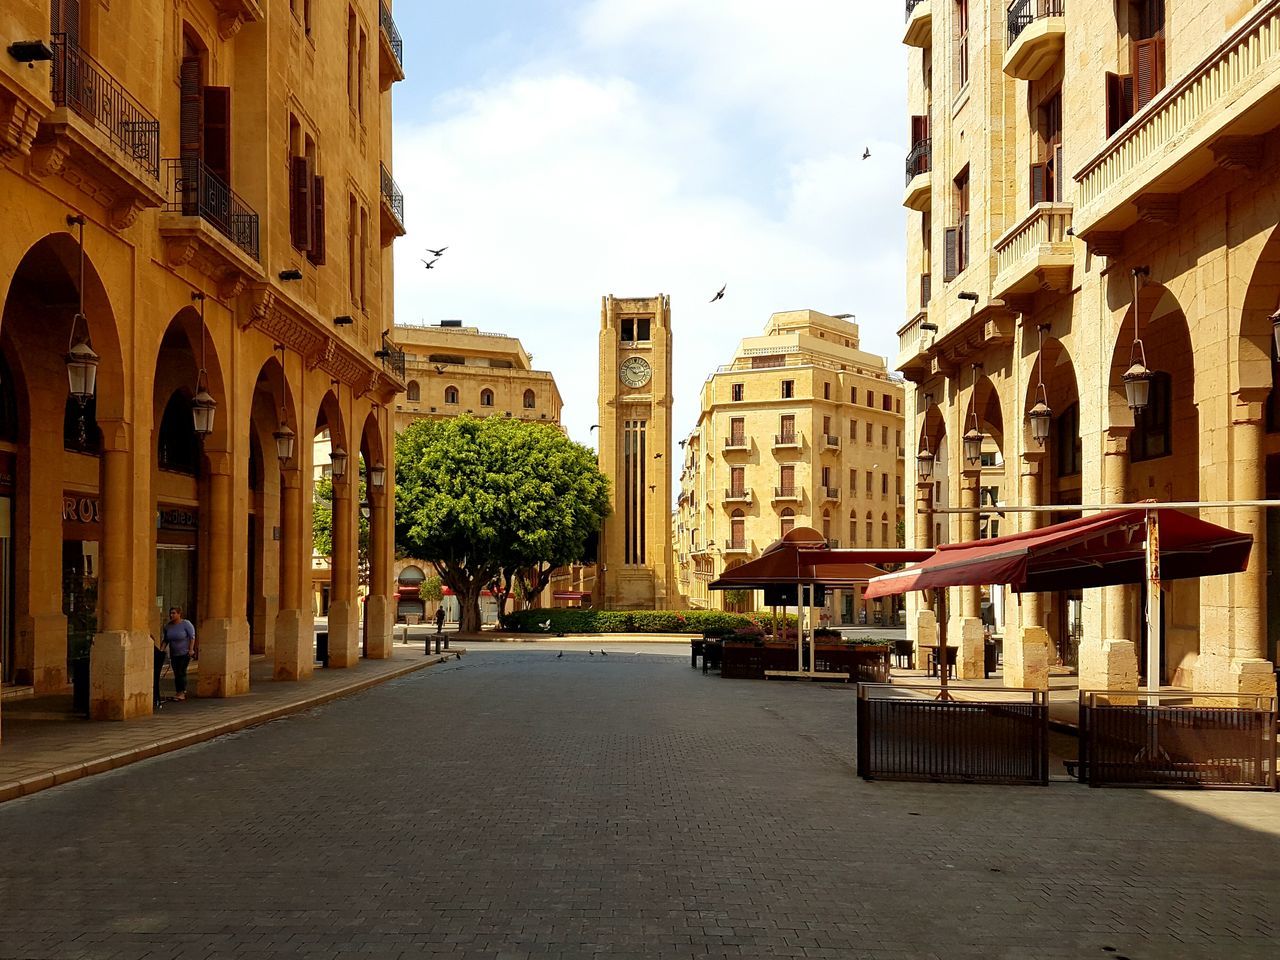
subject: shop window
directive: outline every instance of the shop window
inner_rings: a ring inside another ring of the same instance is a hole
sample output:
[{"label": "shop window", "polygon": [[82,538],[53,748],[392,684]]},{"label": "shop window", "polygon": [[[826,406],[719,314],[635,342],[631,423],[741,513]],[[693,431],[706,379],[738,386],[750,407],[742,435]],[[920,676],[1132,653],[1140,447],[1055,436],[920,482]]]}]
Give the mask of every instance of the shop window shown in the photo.
[{"label": "shop window", "polygon": [[1142,413],[1135,416],[1135,424],[1130,443],[1130,460],[1135,463],[1167,457],[1172,453],[1171,425],[1172,421],[1172,400],[1171,379],[1169,373],[1159,372],[1152,376],[1148,405]]},{"label": "shop window", "polygon": [[175,392],[165,407],[159,430],[157,452],[159,465],[162,470],[193,475],[197,475],[200,452],[199,441],[194,429],[191,400],[180,392]]}]

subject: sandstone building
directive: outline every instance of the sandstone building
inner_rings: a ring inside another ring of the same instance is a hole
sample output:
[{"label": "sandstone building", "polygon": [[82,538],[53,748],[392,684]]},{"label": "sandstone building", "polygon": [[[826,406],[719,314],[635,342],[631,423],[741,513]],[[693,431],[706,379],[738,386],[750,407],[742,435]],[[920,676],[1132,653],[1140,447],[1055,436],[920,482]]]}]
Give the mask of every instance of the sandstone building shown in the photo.
[{"label": "sandstone building", "polygon": [[[833,547],[898,547],[905,506],[903,463],[903,382],[888,371],[886,360],[860,350],[858,324],[810,310],[774,313],[761,336],[743,339],[731,361],[710,375],[702,388],[700,419],[686,440],[673,533],[681,589],[696,608],[722,607],[726,595],[709,593],[707,585],[726,570],[756,556],[795,526],[818,529]],[[864,604],[858,591],[842,591],[828,597],[825,616],[832,624],[889,623],[895,618],[890,602]],[[754,610],[759,596],[740,606]]]},{"label": "sandstone building", "polygon": [[0,558],[0,662],[5,682],[59,694],[87,663],[93,717],[124,720],[152,710],[152,635],[170,604],[184,606],[200,637],[198,695],[224,697],[248,693],[250,655],[270,657],[278,680],[305,679],[314,669],[312,618],[306,592],[311,553],[312,436],[327,430],[340,454],[330,615],[330,667],[351,667],[361,654],[356,592],[353,488],[361,475],[369,479],[373,538],[366,652],[371,657],[390,656],[392,401],[403,386],[393,351],[382,349],[381,332],[392,325],[392,240],[404,232],[403,201],[391,176],[391,86],[403,76],[401,42],[385,0],[322,5],[296,0],[185,0],[177,4],[122,0],[7,0],[0,14],[7,53],[0,61],[0,487]]},{"label": "sandstone building", "polygon": [[[921,453],[937,459],[932,479],[918,487],[921,507],[978,504],[982,464],[966,458],[962,438],[970,432],[999,453],[1006,502],[1064,506],[1060,514],[1008,514],[1003,533],[1072,516],[1071,506],[1142,501],[1253,501],[1280,494],[1280,423],[1273,338],[1280,296],[1280,3],[1236,0],[1197,4],[1138,0],[906,0],[911,147],[906,166],[908,320],[901,329],[897,365],[907,377],[908,465]],[[1204,519],[1254,534],[1256,545],[1247,574],[1173,583],[1164,596],[1161,681],[1203,690],[1272,691],[1280,628],[1280,579],[1267,577],[1280,549],[1280,514],[1257,507],[1206,508]],[[1025,595],[1006,604],[1005,677],[1010,685],[1044,686],[1048,664],[1077,665],[1082,688],[1133,688],[1145,668],[1142,587]],[[936,599],[911,595],[912,629],[930,635],[935,614],[960,652],[962,676],[981,675],[979,591],[964,587]],[[977,537],[976,516],[908,512],[911,545]],[[1134,368],[1147,375],[1148,402],[1131,407],[1123,378]]]}]

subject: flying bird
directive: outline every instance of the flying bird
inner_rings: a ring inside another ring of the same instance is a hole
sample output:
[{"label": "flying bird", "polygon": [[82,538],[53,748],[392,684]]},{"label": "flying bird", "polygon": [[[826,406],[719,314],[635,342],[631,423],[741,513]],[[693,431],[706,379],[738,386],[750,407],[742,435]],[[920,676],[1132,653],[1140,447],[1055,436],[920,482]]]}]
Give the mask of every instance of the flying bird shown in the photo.
[{"label": "flying bird", "polygon": [[438,262],[439,257],[437,257],[429,262],[426,260],[420,258],[420,261],[424,264],[425,268],[429,270],[434,268],[435,263]]},{"label": "flying bird", "polygon": [[437,373],[441,375],[445,372],[446,368],[445,366],[440,364],[435,364],[434,368]]},{"label": "flying bird", "polygon": [[589,432],[592,431],[599,429],[599,424],[594,424],[596,425],[592,425]]},{"label": "flying bird", "polygon": [[727,284],[721,288],[709,302],[713,303],[724,298],[727,287]]},{"label": "flying bird", "polygon": [[871,154],[869,147],[864,150],[862,158],[864,160],[870,158]]},{"label": "flying bird", "polygon": [[438,259],[440,257],[444,254],[448,248],[447,246],[438,250],[434,250],[427,248],[426,252]]},{"label": "flying bird", "polygon": [[551,624],[551,620],[549,619],[539,625],[541,630],[549,632]]}]

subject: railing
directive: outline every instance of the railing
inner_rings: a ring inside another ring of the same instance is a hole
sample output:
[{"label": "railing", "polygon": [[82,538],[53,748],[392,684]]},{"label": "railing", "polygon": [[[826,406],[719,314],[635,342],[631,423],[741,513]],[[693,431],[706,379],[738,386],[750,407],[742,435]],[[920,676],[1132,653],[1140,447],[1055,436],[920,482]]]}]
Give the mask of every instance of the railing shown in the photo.
[{"label": "railing", "polygon": [[731,488],[724,491],[724,501],[741,501],[750,502],[752,498],[751,491],[744,489]]},{"label": "railing", "polygon": [[799,496],[797,488],[793,486],[774,487],[774,499],[797,499]]},{"label": "railing", "polygon": [[1037,19],[1051,17],[1063,17],[1065,0],[1014,0],[1008,11],[1008,45],[1012,46],[1020,34]]},{"label": "railing", "polygon": [[840,497],[839,487],[823,487],[824,499],[831,501],[838,501]]},{"label": "railing", "polygon": [[840,448],[840,438],[838,435],[826,434],[824,437],[824,446],[831,448]]},{"label": "railing", "polygon": [[747,449],[749,445],[748,439],[744,436],[731,436],[725,438],[724,445],[725,449]]},{"label": "railing", "polygon": [[1182,155],[1213,138],[1234,115],[1227,107],[1256,89],[1260,77],[1276,68],[1275,60],[1280,57],[1280,4],[1261,4],[1256,12],[1242,21],[1223,43],[1179,80],[1162,91],[1110,141],[1075,177],[1078,183],[1079,207],[1089,209],[1089,225],[1125,199],[1119,194],[1095,211],[1092,207],[1109,191],[1120,188],[1127,196],[1164,169],[1158,154]]},{"label": "railing", "polygon": [[915,142],[906,159],[906,182],[908,186],[916,176],[931,172],[931,137]]},{"label": "railing", "polygon": [[906,0],[906,19],[909,21],[914,10],[923,0]]},{"label": "railing", "polygon": [[[979,700],[929,699],[898,695],[891,687],[875,684],[861,684],[857,702],[857,772],[863,779],[884,779],[1039,785],[1048,784],[1048,697],[1045,691],[1005,689],[999,696],[1015,695],[1022,699]],[[950,686],[950,691],[967,696],[992,695],[987,688]],[[922,692],[939,693],[940,687],[916,688]]]},{"label": "railing", "polygon": [[1067,232],[1072,227],[1073,207],[1069,204],[1037,204],[1023,221],[996,242],[997,278],[1020,263],[1043,244],[1070,244],[1070,237]]},{"label": "railing", "polygon": [[260,226],[259,215],[223,181],[206,167],[203,160],[197,156],[165,160],[169,182],[167,211],[180,213],[185,216],[199,216],[226,236],[231,242],[256,261],[260,261]]},{"label": "railing", "polygon": [[397,62],[403,67],[403,42],[395,23],[390,8],[384,3],[380,3],[380,26],[395,56]]},{"label": "railing", "polygon": [[111,141],[131,162],[153,178],[158,178],[160,162],[160,123],[90,56],[68,40],[65,34],[53,34],[52,98],[56,106],[68,108],[103,131]]},{"label": "railing", "polygon": [[404,350],[387,345],[384,348],[387,355],[381,357],[383,368],[389,371],[403,382],[406,378],[406,358]]},{"label": "railing", "polygon": [[785,433],[774,436],[774,446],[798,446],[800,443],[800,435],[796,433]]},{"label": "railing", "polygon": [[928,315],[926,311],[922,309],[905,325],[897,331],[899,342],[899,359],[915,356],[922,352],[920,343],[921,325],[927,321]]},{"label": "railing", "polygon": [[725,552],[746,552],[749,548],[745,541],[731,540],[727,540],[724,544],[724,548]]},{"label": "railing", "polygon": [[[1077,779],[1092,786],[1181,786],[1272,790],[1277,786],[1276,703],[1273,697],[1236,694],[1150,694],[1131,691],[1080,691],[1080,758]],[[1206,705],[1218,700],[1231,705]]]},{"label": "railing", "polygon": [[399,224],[403,227],[405,223],[403,194],[398,185],[385,165],[380,165],[381,177],[381,196],[391,210]]}]

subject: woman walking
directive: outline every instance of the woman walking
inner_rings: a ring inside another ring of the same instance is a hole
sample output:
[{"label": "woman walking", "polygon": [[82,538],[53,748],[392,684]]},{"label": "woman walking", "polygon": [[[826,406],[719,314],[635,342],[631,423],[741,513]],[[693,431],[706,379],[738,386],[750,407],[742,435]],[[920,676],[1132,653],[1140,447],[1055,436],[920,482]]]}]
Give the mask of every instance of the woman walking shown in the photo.
[{"label": "woman walking", "polygon": [[170,661],[173,669],[176,693],[175,699],[180,702],[186,700],[187,674],[190,661],[195,652],[195,631],[191,622],[183,618],[181,607],[172,607],[169,611],[169,619],[163,630],[164,643],[168,649]]}]

